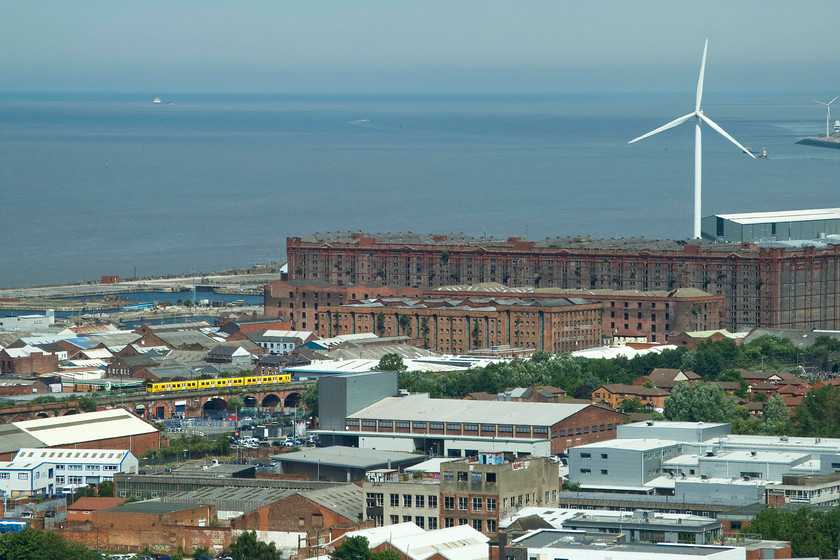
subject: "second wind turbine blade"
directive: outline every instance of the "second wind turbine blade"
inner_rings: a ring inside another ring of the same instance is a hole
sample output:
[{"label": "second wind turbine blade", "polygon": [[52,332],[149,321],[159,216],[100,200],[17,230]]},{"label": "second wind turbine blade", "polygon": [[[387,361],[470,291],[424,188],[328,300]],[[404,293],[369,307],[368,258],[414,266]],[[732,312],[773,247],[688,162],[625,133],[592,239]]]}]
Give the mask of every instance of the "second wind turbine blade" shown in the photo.
[{"label": "second wind turbine blade", "polygon": [[668,129],[679,125],[695,116],[695,112],[693,112],[676,119],[658,128],[643,135],[628,142],[628,143],[633,143]]},{"label": "second wind turbine blade", "polygon": [[749,155],[755,160],[755,156],[724,130],[710,119],[703,114],[701,112],[699,116],[704,122],[739,148],[745,153]]}]

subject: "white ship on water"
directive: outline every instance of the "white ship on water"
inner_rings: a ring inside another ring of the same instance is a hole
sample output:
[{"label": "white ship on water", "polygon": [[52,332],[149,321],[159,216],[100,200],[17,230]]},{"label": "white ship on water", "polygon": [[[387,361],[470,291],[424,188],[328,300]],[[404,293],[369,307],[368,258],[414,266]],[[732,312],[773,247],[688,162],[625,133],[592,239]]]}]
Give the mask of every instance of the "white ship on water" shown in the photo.
[{"label": "white ship on water", "polygon": [[161,104],[162,102],[162,101],[159,97],[155,97],[153,101],[154,104]]}]

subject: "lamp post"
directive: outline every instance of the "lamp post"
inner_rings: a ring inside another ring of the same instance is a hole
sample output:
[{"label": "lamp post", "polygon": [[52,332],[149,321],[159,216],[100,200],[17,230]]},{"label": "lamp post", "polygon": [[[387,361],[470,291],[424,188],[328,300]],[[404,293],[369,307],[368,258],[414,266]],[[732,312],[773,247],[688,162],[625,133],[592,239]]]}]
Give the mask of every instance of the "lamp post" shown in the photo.
[{"label": "lamp post", "polygon": [[320,481],[320,467],[321,461],[320,457],[317,461],[317,481]]}]

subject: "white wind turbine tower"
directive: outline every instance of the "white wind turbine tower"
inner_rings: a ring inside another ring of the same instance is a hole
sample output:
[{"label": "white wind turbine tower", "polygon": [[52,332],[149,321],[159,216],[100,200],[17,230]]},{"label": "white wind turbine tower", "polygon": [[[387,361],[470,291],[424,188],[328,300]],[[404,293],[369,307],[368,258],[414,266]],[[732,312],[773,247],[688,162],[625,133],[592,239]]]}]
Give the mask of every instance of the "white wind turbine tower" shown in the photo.
[{"label": "white wind turbine tower", "polygon": [[840,94],[830,101],[826,103],[815,100],[816,103],[820,104],[825,106],[827,110],[826,131],[826,137],[830,136],[829,130],[830,122],[830,105],[840,97]]},{"label": "white wind turbine tower", "polygon": [[719,126],[703,114],[701,104],[708,39],[706,38],[697,89],[695,110],[629,142],[633,143],[663,131],[679,125],[693,118],[695,122],[695,167],[694,206],[694,238],[701,238],[701,193],[702,157],[701,122],[705,123],[753,158],[756,158],[753,154],[739,143]]}]

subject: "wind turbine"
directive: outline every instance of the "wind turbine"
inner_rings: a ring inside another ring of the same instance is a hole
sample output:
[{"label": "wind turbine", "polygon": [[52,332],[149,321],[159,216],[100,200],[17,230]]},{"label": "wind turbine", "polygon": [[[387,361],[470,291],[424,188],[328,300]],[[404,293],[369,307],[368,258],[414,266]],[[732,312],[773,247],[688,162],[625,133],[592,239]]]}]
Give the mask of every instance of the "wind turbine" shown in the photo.
[{"label": "wind turbine", "polygon": [[695,154],[694,217],[694,238],[701,238],[701,195],[702,157],[701,122],[705,123],[754,159],[754,155],[733,138],[719,126],[703,114],[701,104],[708,40],[706,38],[701,65],[696,96],[696,103],[694,111],[670,122],[629,142],[633,143],[663,131],[677,126],[693,118],[695,122]]},{"label": "wind turbine", "polygon": [[840,94],[830,101],[826,103],[815,100],[818,104],[825,105],[827,110],[826,131],[826,137],[830,136],[829,132],[830,118],[830,105],[840,97]]}]

